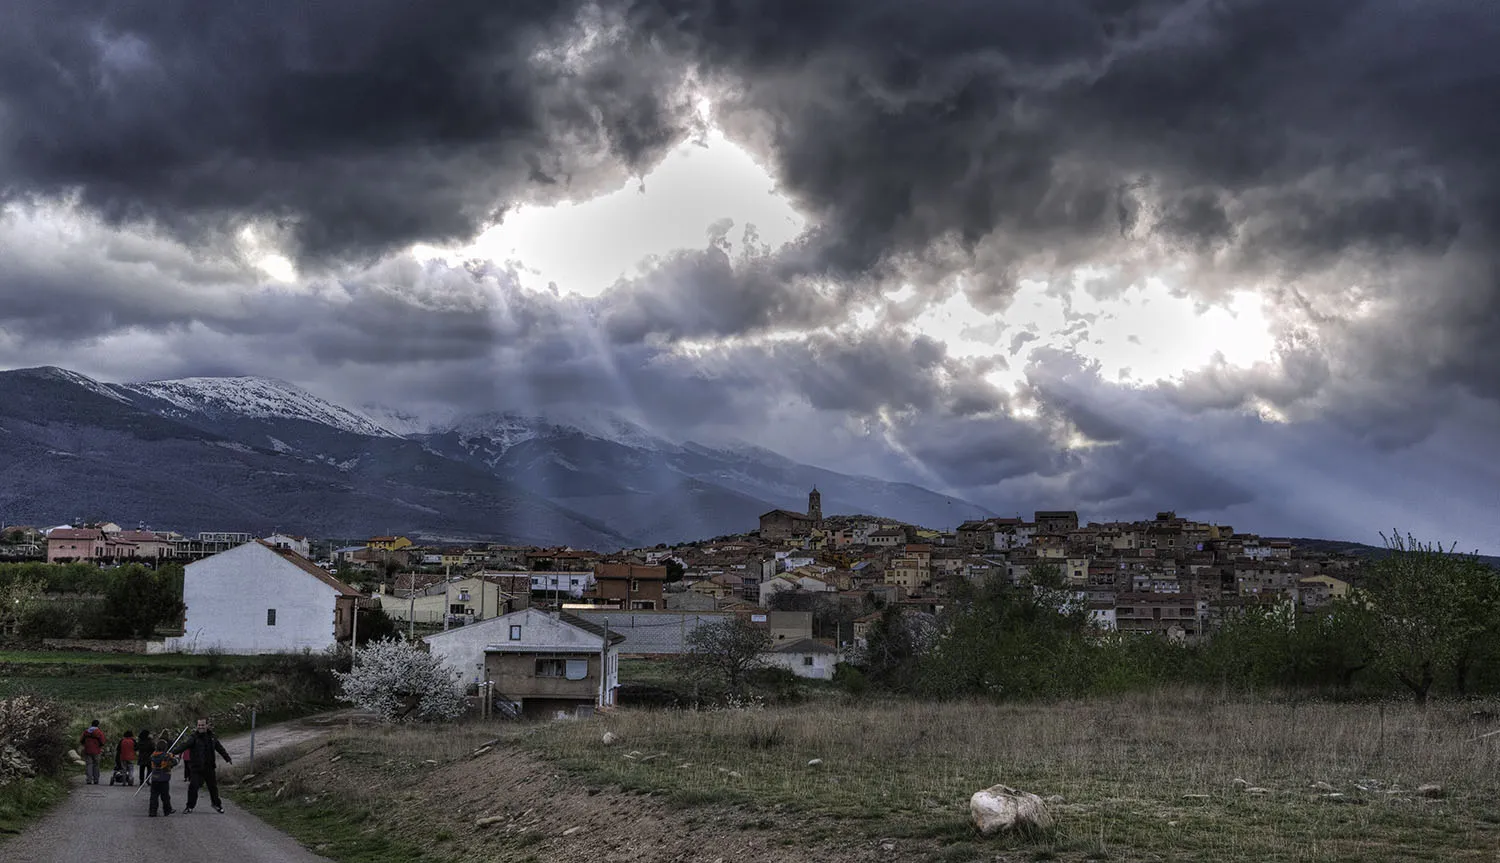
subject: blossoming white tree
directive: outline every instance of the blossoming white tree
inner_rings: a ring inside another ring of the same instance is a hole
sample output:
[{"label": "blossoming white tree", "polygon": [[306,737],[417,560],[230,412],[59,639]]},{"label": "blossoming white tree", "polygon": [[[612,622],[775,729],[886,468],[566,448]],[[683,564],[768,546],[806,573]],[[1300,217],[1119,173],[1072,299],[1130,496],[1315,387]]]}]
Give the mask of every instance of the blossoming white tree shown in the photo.
[{"label": "blossoming white tree", "polygon": [[463,704],[458,688],[459,672],[445,666],[440,659],[398,639],[385,639],[371,643],[359,651],[357,664],[348,672],[334,672],[344,688],[340,698],[374,711],[387,721],[443,721],[455,719],[463,712]]}]

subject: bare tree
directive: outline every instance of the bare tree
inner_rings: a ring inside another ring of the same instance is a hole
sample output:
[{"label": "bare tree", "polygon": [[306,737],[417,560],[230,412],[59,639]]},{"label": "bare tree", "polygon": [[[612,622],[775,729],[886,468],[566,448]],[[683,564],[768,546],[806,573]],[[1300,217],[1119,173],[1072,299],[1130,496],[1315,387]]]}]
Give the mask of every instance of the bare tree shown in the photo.
[{"label": "bare tree", "polygon": [[690,671],[718,678],[732,694],[741,694],[749,672],[763,664],[762,655],[772,644],[769,629],[755,625],[739,617],[734,617],[723,621],[699,626],[686,636],[688,652],[685,658]]}]

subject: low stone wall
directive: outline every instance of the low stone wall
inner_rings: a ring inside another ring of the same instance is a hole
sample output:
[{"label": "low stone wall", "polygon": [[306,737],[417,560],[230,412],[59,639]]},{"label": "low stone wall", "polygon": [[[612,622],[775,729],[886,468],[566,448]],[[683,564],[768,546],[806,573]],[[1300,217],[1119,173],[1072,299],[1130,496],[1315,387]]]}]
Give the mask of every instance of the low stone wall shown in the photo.
[{"label": "low stone wall", "polygon": [[42,639],[42,646],[48,649],[55,650],[86,651],[108,653],[146,654],[153,652],[150,648],[151,643],[144,639],[118,640],[86,639]]}]

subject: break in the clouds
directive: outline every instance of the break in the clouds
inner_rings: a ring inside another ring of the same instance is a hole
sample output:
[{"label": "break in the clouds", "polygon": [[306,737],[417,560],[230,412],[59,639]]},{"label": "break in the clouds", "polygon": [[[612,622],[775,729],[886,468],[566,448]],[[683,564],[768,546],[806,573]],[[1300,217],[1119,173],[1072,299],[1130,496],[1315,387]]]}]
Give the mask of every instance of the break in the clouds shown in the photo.
[{"label": "break in the clouds", "polygon": [[[14,2],[0,18],[0,364],[56,363],[113,379],[241,372],[285,377],[350,404],[397,402],[413,410],[616,410],[674,437],[740,437],[818,463],[938,485],[1001,511],[1072,505],[1097,518],[1174,508],[1278,531],[1370,538],[1393,523],[1496,550],[1493,436],[1500,385],[1500,89],[1500,11],[1464,0],[970,2],[673,0],[483,3]],[[678,160],[697,159],[692,183],[668,180]],[[569,221],[602,194],[621,203]],[[753,160],[768,173],[762,183],[735,166]]]}]

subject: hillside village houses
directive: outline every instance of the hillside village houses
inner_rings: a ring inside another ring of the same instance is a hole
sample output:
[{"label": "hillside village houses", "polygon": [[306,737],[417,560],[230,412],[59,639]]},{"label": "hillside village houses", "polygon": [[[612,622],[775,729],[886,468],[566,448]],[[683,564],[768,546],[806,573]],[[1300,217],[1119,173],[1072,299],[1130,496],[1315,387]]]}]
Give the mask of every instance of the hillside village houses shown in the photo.
[{"label": "hillside village houses", "polygon": [[[465,644],[473,671],[504,667],[510,699],[522,711],[529,697],[538,710],[564,709],[547,701],[582,703],[581,684],[568,679],[568,660],[532,666],[550,676],[561,667],[565,684],[545,682],[530,690],[516,682],[516,660],[489,659],[491,644],[511,641],[490,624],[532,610],[567,624],[609,630],[619,656],[659,656],[684,652],[694,628],[734,616],[775,631],[775,647],[765,660],[803,676],[822,677],[859,642],[883,608],[895,606],[911,614],[941,614],[957,585],[997,578],[1020,584],[1041,565],[1053,566],[1098,627],[1193,642],[1210,634],[1224,613],[1250,605],[1288,602],[1312,610],[1346,594],[1358,577],[1359,557],[1313,550],[1164,512],[1140,521],[1083,522],[1075,511],[1056,510],[970,521],[945,532],[873,517],[826,515],[815,488],[804,512],[772,509],[747,533],[711,540],[610,553],[568,548],[486,544],[434,545],[391,533],[356,542],[316,542],[291,534],[201,533],[193,537],[108,524],[67,525],[15,535],[57,562],[189,562],[188,593],[217,580],[232,585],[222,609],[193,594],[177,649],[290,650],[348,639],[354,601],[378,607],[405,628],[420,627],[429,637],[473,627],[465,638],[442,636],[430,644]],[[259,566],[269,574],[251,579],[243,574]],[[528,651],[547,646],[523,636]],[[309,611],[289,617],[304,600]]]}]

